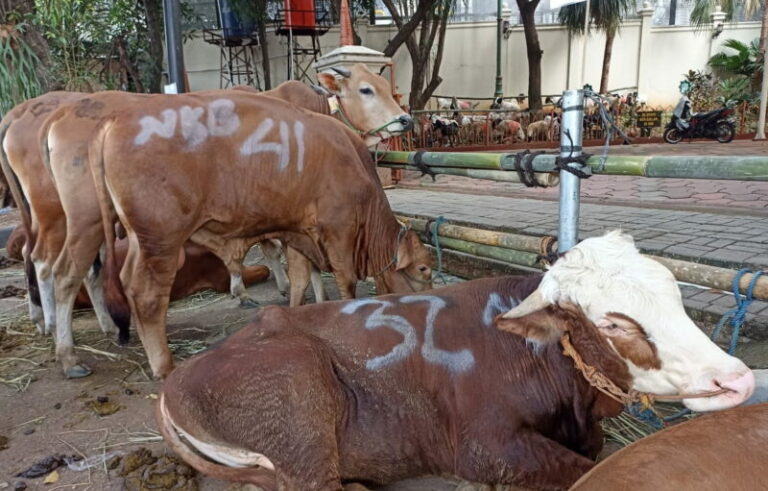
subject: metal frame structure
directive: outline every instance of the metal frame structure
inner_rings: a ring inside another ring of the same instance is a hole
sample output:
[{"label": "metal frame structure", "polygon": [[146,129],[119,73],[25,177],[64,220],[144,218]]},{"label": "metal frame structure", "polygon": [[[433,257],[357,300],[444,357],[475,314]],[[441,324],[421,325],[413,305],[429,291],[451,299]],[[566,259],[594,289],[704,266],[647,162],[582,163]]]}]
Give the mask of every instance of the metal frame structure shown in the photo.
[{"label": "metal frame structure", "polygon": [[246,85],[255,87],[262,91],[261,77],[253,58],[252,47],[260,44],[256,34],[246,38],[233,39],[225,38],[221,30],[214,30],[204,29],[203,38],[205,42],[218,46],[220,50],[220,89],[232,88],[237,85]]},{"label": "metal frame structure", "polygon": [[[276,24],[275,34],[288,37],[288,80],[305,80],[310,83],[314,83],[310,75],[313,63],[322,55],[319,38],[333,26],[328,5],[322,1],[316,0],[314,10],[293,9],[288,2],[289,9],[282,8],[278,10],[275,20]],[[291,13],[291,20],[294,15],[311,13],[314,17],[314,26],[294,25],[287,23],[287,13]],[[309,37],[311,41],[311,46],[302,45],[297,37]]]}]

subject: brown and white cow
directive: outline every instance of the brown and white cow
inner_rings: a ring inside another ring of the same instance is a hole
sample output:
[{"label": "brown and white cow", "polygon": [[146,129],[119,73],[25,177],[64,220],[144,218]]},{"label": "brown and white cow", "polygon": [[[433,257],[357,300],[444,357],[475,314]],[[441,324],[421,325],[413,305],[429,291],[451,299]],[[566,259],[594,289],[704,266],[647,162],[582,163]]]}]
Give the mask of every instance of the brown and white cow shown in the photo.
[{"label": "brown and white cow", "polygon": [[[87,117],[102,121],[89,149],[91,167],[104,217],[108,251],[112,242],[112,205],[127,233],[130,249],[120,277],[126,287],[132,315],[155,376],[165,376],[173,366],[164,331],[167,302],[181,246],[187,238],[215,252],[231,270],[239,265],[251,242],[278,237],[318,265],[333,272],[344,298],[353,297],[356,280],[375,275],[378,292],[419,291],[431,286],[431,258],[415,233],[398,224],[390,208],[366,146],[355,133],[333,118],[309,112],[277,99],[231,91],[170,96],[118,95],[123,100],[133,100],[133,104],[112,104],[116,94],[96,94],[60,111],[65,114],[53,124],[67,129],[78,125],[77,111],[86,104],[90,109]],[[49,136],[48,144],[55,153],[58,139]]]},{"label": "brown and white cow", "polygon": [[766,489],[767,483],[765,465],[768,459],[768,404],[760,404],[704,415],[646,437],[619,451],[598,464],[572,487],[571,491],[600,491],[622,489],[630,489],[634,491],[711,491],[732,490],[748,491]]},{"label": "brown and white cow", "polygon": [[157,413],[159,425],[167,443],[185,460],[200,471],[227,480],[249,482],[269,489],[306,490],[340,490],[342,480],[382,484],[421,474],[452,474],[470,481],[494,484],[515,484],[538,489],[565,489],[591,468],[602,445],[600,419],[620,413],[622,405],[589,385],[557,342],[566,333],[583,360],[623,388],[665,394],[709,392],[711,387],[724,387],[730,392],[705,399],[687,399],[682,402],[695,410],[718,410],[735,406],[751,396],[754,381],[750,369],[712,343],[686,315],[675,279],[665,267],[640,255],[630,238],[615,232],[585,240],[568,252],[545,275],[483,279],[412,295],[394,295],[286,309],[273,306],[260,312],[254,322],[217,346],[181,364],[164,382]]}]

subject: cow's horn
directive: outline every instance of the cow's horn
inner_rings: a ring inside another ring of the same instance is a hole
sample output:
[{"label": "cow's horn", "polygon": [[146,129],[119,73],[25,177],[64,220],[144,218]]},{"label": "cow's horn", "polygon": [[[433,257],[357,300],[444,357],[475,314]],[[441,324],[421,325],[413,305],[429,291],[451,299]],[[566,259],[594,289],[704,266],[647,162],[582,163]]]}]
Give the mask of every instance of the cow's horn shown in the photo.
[{"label": "cow's horn", "polygon": [[352,77],[351,76],[351,72],[349,69],[338,67],[332,67],[332,70],[343,77],[348,78]]},{"label": "cow's horn", "polygon": [[520,318],[532,313],[540,310],[548,306],[549,302],[544,297],[539,288],[537,288],[534,292],[525,299],[518,305],[502,316],[504,318],[510,319],[511,318]]},{"label": "cow's horn", "polygon": [[328,90],[321,86],[314,84],[309,84],[310,86],[317,94],[329,97],[332,95]]}]

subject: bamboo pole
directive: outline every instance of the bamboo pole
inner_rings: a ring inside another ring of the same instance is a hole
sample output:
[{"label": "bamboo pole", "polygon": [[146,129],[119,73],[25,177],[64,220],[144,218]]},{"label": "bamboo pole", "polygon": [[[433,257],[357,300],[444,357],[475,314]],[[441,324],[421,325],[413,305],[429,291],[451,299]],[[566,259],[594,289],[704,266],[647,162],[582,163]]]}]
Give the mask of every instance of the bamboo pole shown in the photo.
[{"label": "bamboo pole", "polygon": [[[700,285],[731,292],[733,281],[737,272],[731,269],[656,256],[648,256],[669,268],[679,281]],[[761,276],[756,283],[753,292],[753,297],[760,300],[768,300],[768,278]],[[754,274],[748,273],[741,277],[739,287],[741,292],[745,293]]]},{"label": "bamboo pole", "polygon": [[[587,163],[594,174],[636,176],[658,178],[681,178],[756,181],[768,181],[768,156],[642,156],[612,155],[607,157],[604,168],[600,169],[601,157],[592,156]],[[514,170],[514,153],[420,152],[421,162],[428,166],[435,167],[506,171]],[[413,165],[416,152],[393,152],[378,153],[379,165],[387,167],[392,164],[408,164]],[[533,161],[533,167],[536,172],[555,172],[555,154],[537,155]]]},{"label": "bamboo pole", "polygon": [[[537,254],[541,252],[543,237],[522,235],[455,225],[448,223],[442,223],[439,228],[439,235],[454,239],[470,242],[493,246],[518,250]],[[415,230],[419,232],[425,232],[426,228],[427,220],[408,216],[398,215],[397,218],[408,224]]]},{"label": "bamboo pole", "polygon": [[[538,267],[535,255],[539,253],[543,237],[522,235],[451,224],[446,222],[439,227],[439,243],[446,248],[529,267]],[[678,281],[694,284],[730,292],[737,271],[731,269],[658,256],[646,255],[667,267]],[[753,293],[755,299],[768,300],[768,277],[762,275],[756,283]],[[399,219],[411,225],[414,230],[425,233],[427,220],[398,214]],[[746,274],[740,280],[740,292],[745,293],[753,274]]]},{"label": "bamboo pole", "polygon": [[[496,181],[501,182],[507,182],[520,183],[520,180],[516,172],[503,171],[499,170],[471,169],[448,167],[436,167],[430,166],[430,169],[437,174],[442,175],[451,175]],[[538,183],[544,187],[548,187],[557,186],[559,182],[559,176],[554,173],[536,173],[534,177]],[[387,163],[380,163],[379,166],[394,169],[402,169],[412,171],[422,171],[416,167],[410,165]]]}]

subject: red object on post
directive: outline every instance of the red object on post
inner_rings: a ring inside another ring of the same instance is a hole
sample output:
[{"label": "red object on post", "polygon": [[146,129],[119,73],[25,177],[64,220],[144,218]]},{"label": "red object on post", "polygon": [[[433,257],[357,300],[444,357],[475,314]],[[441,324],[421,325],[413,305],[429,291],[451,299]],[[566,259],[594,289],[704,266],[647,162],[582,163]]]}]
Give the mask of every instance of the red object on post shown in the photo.
[{"label": "red object on post", "polygon": [[316,26],[315,9],[315,5],[314,0],[284,0],[285,16],[285,28],[299,31],[306,30],[314,30]]}]

